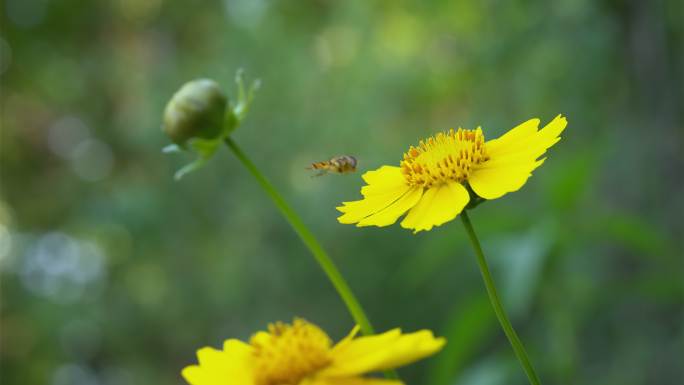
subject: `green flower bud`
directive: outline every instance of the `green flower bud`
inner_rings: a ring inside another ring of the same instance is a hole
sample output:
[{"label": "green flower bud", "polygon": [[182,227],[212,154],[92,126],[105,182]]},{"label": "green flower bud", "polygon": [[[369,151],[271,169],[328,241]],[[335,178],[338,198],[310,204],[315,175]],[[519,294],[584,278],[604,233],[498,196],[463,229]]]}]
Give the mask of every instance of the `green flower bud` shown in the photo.
[{"label": "green flower bud", "polygon": [[222,134],[225,114],[228,102],[226,95],[222,92],[218,83],[209,79],[197,79],[186,83],[175,93],[165,108],[163,130],[177,145],[184,146],[188,140],[194,138],[213,139],[217,138]]}]

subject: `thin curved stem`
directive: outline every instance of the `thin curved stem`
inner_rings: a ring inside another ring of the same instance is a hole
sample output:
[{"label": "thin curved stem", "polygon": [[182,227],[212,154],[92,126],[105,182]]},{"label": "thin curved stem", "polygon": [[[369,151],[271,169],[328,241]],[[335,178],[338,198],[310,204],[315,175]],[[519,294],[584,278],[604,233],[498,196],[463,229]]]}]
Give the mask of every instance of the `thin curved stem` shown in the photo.
[{"label": "thin curved stem", "polygon": [[255,178],[299,236],[330,280],[350,312],[353,318],[360,328],[363,334],[369,335],[374,334],[374,330],[362,307],[345,280],[332,260],[319,243],[311,232],[296,213],[286,202],[273,186],[263,175],[232,139],[229,137],[224,141],[247,169]]},{"label": "thin curved stem", "polygon": [[476,255],[481,274],[483,278],[487,292],[495,313],[500,324],[529,380],[530,384],[535,385],[540,385],[540,381],[535,372],[523,345],[513,327],[503,307],[497,291],[479,241],[477,237],[466,210],[463,210],[460,215],[463,224],[467,232]]},{"label": "thin curved stem", "polygon": [[[356,323],[364,335],[371,335],[376,333],[360,303],[330,257],[301,219],[254,164],[231,138],[227,137],[224,142],[258,182],[310,251],[335,288]],[[400,379],[395,370],[384,370],[384,376],[389,379]]]}]

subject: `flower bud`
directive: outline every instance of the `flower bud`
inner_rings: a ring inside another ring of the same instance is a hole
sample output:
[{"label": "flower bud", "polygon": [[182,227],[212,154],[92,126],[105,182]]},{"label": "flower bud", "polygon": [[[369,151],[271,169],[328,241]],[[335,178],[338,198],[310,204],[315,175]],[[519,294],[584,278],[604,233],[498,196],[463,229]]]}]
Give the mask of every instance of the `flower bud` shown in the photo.
[{"label": "flower bud", "polygon": [[219,137],[223,131],[224,117],[227,106],[227,98],[215,81],[208,79],[197,79],[186,83],[175,93],[165,108],[163,129],[173,142],[181,146],[185,145],[188,140],[193,138],[214,139]]}]

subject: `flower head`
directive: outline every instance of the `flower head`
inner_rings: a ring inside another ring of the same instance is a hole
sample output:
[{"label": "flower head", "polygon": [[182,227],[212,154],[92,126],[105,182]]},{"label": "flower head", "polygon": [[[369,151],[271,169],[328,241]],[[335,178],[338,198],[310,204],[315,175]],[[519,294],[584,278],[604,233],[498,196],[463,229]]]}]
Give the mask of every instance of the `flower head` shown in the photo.
[{"label": "flower head", "polygon": [[189,140],[195,138],[214,139],[220,136],[223,130],[224,116],[226,111],[228,100],[218,84],[210,79],[197,79],[186,83],[175,93],[165,108],[163,129],[174,143],[184,145]]},{"label": "flower head", "polygon": [[164,111],[162,129],[174,143],[165,147],[162,151],[166,153],[189,151],[197,154],[197,159],[183,167],[175,173],[175,179],[179,180],[185,175],[201,168],[213,157],[219,147],[241,123],[245,118],[255,94],[260,85],[260,80],[254,80],[249,87],[245,88],[242,69],[237,71],[235,80],[237,85],[237,97],[235,102],[230,102],[218,83],[210,79],[195,79],[184,84],[172,97],[167,104]]},{"label": "flower head", "polygon": [[495,199],[521,188],[534,170],[544,162],[545,158],[538,159],[558,140],[567,123],[565,117],[559,115],[544,127],[539,130],[539,119],[528,120],[496,139],[485,141],[482,129],[466,130],[461,128],[441,133],[419,142],[418,147],[411,146],[404,155],[399,167],[383,166],[362,176],[367,185],[360,189],[364,199],[345,203],[337,209],[343,213],[337,220],[341,223],[362,226],[387,226],[393,224],[408,211],[400,226],[417,231],[428,230],[452,220],[464,209],[471,199],[468,187],[478,196],[485,199]]},{"label": "flower head", "polygon": [[444,338],[435,338],[431,332],[426,330],[405,334],[396,329],[377,335],[356,338],[357,327],[345,338],[334,345],[326,333],[317,326],[302,319],[295,319],[292,324],[278,323],[270,324],[267,331],[260,331],[253,335],[248,343],[233,339],[226,340],[222,350],[205,347],[197,352],[199,364],[187,367],[181,372],[190,385],[313,385],[400,385],[400,381],[363,377],[366,373],[391,369],[413,362],[439,351],[445,343]]}]

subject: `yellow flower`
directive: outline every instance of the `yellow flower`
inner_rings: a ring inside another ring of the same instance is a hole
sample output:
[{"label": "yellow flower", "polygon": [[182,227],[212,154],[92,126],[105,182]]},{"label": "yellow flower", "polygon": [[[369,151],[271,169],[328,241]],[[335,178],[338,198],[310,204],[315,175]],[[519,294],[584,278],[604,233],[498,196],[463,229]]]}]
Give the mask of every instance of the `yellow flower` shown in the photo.
[{"label": "yellow flower", "polygon": [[401,385],[401,381],[364,377],[365,373],[393,369],[413,362],[439,351],[445,343],[444,338],[435,338],[431,332],[426,330],[405,334],[396,329],[378,335],[355,338],[359,328],[354,328],[350,334],[334,346],[327,334],[318,327],[302,319],[295,319],[292,324],[278,323],[270,324],[267,331],[260,331],[252,336],[248,344],[234,338],[225,341],[222,351],[208,347],[202,348],[197,352],[199,364],[187,367],[181,373],[191,385]]},{"label": "yellow flower", "polygon": [[486,142],[481,129],[471,130],[458,129],[438,134],[423,141],[416,147],[411,146],[398,167],[383,166],[362,176],[367,185],[361,189],[363,200],[345,202],[337,209],[343,213],[337,220],[341,223],[362,226],[387,226],[396,222],[404,213],[409,212],[401,223],[402,227],[419,231],[428,230],[452,220],[464,209],[471,199],[468,187],[478,196],[485,199],[494,199],[522,188],[532,171],[543,163],[545,158],[538,159],[558,140],[567,123],[566,118],[560,115],[539,130],[540,119],[531,119],[521,124],[500,137]]}]

